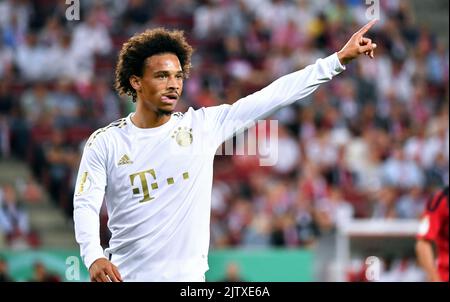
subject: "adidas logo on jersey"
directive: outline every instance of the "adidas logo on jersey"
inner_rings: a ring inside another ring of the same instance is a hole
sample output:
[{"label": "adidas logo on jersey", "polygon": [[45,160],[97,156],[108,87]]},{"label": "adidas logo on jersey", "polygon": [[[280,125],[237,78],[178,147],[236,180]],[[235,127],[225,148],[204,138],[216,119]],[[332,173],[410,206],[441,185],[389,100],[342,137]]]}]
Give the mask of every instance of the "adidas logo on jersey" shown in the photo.
[{"label": "adidas logo on jersey", "polygon": [[118,165],[122,165],[131,164],[133,163],[130,159],[128,155],[127,156],[126,154],[122,156],[118,163]]}]

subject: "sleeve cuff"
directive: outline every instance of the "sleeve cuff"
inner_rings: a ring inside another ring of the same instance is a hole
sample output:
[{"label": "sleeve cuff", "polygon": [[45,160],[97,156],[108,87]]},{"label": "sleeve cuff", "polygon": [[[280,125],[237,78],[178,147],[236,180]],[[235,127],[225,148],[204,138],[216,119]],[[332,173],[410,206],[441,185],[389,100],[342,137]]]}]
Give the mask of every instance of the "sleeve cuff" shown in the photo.
[{"label": "sleeve cuff", "polygon": [[340,61],[338,57],[337,52],[327,58],[328,63],[331,69],[332,70],[333,70],[334,75],[336,75],[346,70],[345,64],[344,66]]}]

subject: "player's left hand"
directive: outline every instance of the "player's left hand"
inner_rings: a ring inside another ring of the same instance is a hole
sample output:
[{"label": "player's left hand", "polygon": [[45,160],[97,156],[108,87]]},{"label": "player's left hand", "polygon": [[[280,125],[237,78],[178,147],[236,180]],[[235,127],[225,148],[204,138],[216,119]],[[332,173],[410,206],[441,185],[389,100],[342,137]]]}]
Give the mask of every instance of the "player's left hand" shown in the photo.
[{"label": "player's left hand", "polygon": [[368,55],[372,60],[374,57],[374,51],[377,46],[374,42],[373,44],[371,39],[364,37],[364,36],[377,21],[376,19],[371,21],[354,34],[351,38],[342,49],[338,52],[338,56],[340,61],[344,65],[348,63],[352,60],[358,57],[359,55],[364,54]]}]

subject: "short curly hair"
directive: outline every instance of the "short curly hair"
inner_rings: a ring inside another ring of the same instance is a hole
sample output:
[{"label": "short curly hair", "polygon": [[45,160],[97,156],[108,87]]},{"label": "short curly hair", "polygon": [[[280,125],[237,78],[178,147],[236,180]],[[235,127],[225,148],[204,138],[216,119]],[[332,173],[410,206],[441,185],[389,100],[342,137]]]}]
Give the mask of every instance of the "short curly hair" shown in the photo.
[{"label": "short curly hair", "polygon": [[191,57],[193,52],[193,48],[187,42],[183,31],[175,30],[171,31],[163,28],[154,28],[133,36],[124,44],[120,52],[115,72],[115,89],[121,95],[131,95],[133,102],[136,102],[137,96],[135,89],[130,85],[130,76],[142,76],[144,72],[146,59],[154,55],[166,53],[172,53],[176,55],[180,61],[185,79],[189,76],[191,65]]}]

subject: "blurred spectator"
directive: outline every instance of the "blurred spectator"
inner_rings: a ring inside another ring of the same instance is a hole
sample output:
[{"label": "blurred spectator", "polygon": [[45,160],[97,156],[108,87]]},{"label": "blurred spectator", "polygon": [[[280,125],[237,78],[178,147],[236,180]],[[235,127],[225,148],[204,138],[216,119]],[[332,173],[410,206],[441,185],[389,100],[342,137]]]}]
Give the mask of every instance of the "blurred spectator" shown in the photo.
[{"label": "blurred spectator", "polygon": [[[12,48],[8,47],[9,46],[4,45],[3,41],[0,36],[0,79],[5,77],[11,74],[13,67],[13,60],[14,56]],[[0,31],[0,35],[1,35],[1,29]]]},{"label": "blurred spectator", "polygon": [[128,22],[133,22],[142,25],[148,21],[155,11],[156,1],[134,0],[130,0],[123,14],[123,18]]},{"label": "blurred spectator", "polygon": [[61,129],[54,129],[51,136],[51,140],[43,145],[43,151],[48,168],[46,176],[48,186],[52,199],[56,202],[61,202],[65,192],[68,190],[68,186],[67,181],[70,175],[70,170],[72,158],[75,156],[73,148],[66,141],[64,133]]},{"label": "blurred spectator", "polygon": [[84,72],[84,68],[83,56],[77,53],[72,41],[73,36],[66,32],[62,32],[60,36],[58,36],[58,40],[53,43],[50,47],[48,51],[48,55],[52,63],[52,64],[48,66],[48,73],[50,78],[53,79],[61,77],[75,82],[83,81],[84,79],[79,77]]},{"label": "blurred spectator", "polygon": [[282,215],[278,215],[273,218],[273,225],[270,240],[271,245],[278,247],[282,247],[284,246],[289,247],[293,247],[299,245],[299,237],[297,233],[297,230],[294,217],[289,214],[284,214]]},{"label": "blurred spectator", "polygon": [[296,201],[293,206],[293,210],[298,238],[298,242],[300,246],[310,246],[314,244],[317,238],[320,234],[319,228],[317,224],[317,220],[314,217],[312,202],[309,200],[304,198],[302,194],[299,193]]},{"label": "blurred spectator", "polygon": [[80,72],[79,76],[82,81],[90,81],[94,75],[94,71],[95,55],[108,55],[112,49],[112,43],[110,35],[105,25],[98,19],[96,17],[95,11],[88,13],[87,20],[81,23],[75,27],[72,38],[72,46],[75,58],[78,58],[77,63],[81,65],[78,66]]},{"label": "blurred spectator", "polygon": [[305,198],[310,201],[318,200],[322,198],[327,196],[327,184],[324,176],[320,172],[320,167],[315,163],[311,161],[302,163],[302,170],[301,175],[299,179],[299,193]]},{"label": "blurred spectator", "polygon": [[48,59],[48,50],[46,46],[42,45],[38,39],[37,33],[33,32],[28,32],[27,34],[25,43],[18,45],[17,50],[15,53],[16,57],[15,56],[16,63],[23,78],[27,80],[34,81],[43,80],[47,79],[46,69],[51,63]]},{"label": "blurred spectator", "polygon": [[28,281],[31,282],[59,282],[61,281],[59,276],[48,271],[44,264],[41,262],[36,262],[33,267],[34,268],[33,277]]},{"label": "blurred spectator", "polygon": [[[11,124],[10,117],[13,113],[14,107],[14,100],[11,94],[8,90],[8,83],[5,81],[0,81],[0,158],[5,157],[9,157],[11,150],[11,137],[10,139],[11,131]],[[0,76],[1,79],[1,73]]]},{"label": "blurred spectator", "polygon": [[395,259],[393,256],[383,258],[382,268],[379,280],[374,280],[380,282],[424,282],[424,275],[417,264],[414,259],[410,258]]},{"label": "blurred spectator", "polygon": [[47,118],[54,114],[55,101],[57,100],[52,97],[52,92],[50,91],[45,83],[41,81],[36,81],[31,88],[26,90],[22,95],[20,100],[21,108],[23,111],[29,127],[31,128],[37,125]]},{"label": "blurred spectator", "polygon": [[262,213],[256,213],[253,217],[252,221],[247,227],[244,232],[243,237],[241,243],[243,247],[252,248],[258,247],[260,248],[269,247],[270,243],[271,221],[273,219],[266,214]]},{"label": "blurred spectator", "polygon": [[0,256],[0,282],[13,282],[13,280],[10,275],[9,273],[7,260],[4,258]]},{"label": "blurred spectator", "polygon": [[27,204],[40,203],[43,199],[43,193],[41,188],[34,178],[31,176],[27,177],[29,178],[23,179],[19,179],[16,184],[18,189],[19,194]]},{"label": "blurred spectator", "polygon": [[223,282],[240,282],[244,281],[241,276],[240,270],[238,264],[234,262],[229,262],[226,266],[226,273],[225,278],[220,281]]},{"label": "blurred spectator", "polygon": [[45,24],[41,31],[39,35],[39,39],[44,45],[49,46],[55,45],[59,40],[64,31],[64,29],[58,18],[54,16],[52,16],[45,20]]},{"label": "blurred spectator", "polygon": [[386,161],[382,168],[383,178],[385,185],[389,185],[394,186],[401,188],[409,189],[415,186],[419,186],[420,187],[424,185],[424,176],[418,165],[414,161],[406,159],[404,153],[403,149],[399,146],[393,146],[393,155],[390,159]]},{"label": "blurred spectator", "polygon": [[3,118],[7,118],[8,116],[12,114],[14,103],[14,98],[8,88],[10,84],[6,81],[1,81],[0,84],[0,114]]},{"label": "blurred spectator", "polygon": [[0,158],[5,158],[9,157],[10,153],[10,131],[7,119],[4,116],[0,115]]},{"label": "blurred spectator", "polygon": [[72,83],[69,79],[59,78],[56,84],[52,97],[54,99],[54,103],[53,108],[55,116],[55,127],[60,128],[68,128],[75,125],[78,121],[81,112],[79,99],[71,91],[72,87]]},{"label": "blurred spectator", "polygon": [[111,50],[112,45],[111,43],[111,39],[106,27],[100,20],[96,18],[96,11],[92,11],[88,13],[87,20],[78,25],[74,30],[73,35],[73,40],[72,44],[75,48],[75,52],[80,54],[80,56],[88,60],[88,61],[93,58],[92,56],[96,54],[107,55]]},{"label": "blurred spectator", "polygon": [[371,196],[373,204],[372,214],[371,218],[384,219],[394,219],[397,215],[395,207],[395,202],[397,198],[398,193],[395,187],[386,186],[381,188],[376,193]]},{"label": "blurred spectator", "polygon": [[217,1],[213,0],[202,0],[200,6],[195,10],[194,15],[194,27],[193,29],[195,34],[198,39],[206,39],[210,38],[217,37],[218,33],[222,30],[222,25],[224,21],[225,17],[225,11],[221,9],[221,8]]},{"label": "blurred spectator", "polygon": [[330,137],[331,133],[323,128],[322,129],[318,129],[315,137],[309,140],[308,145],[304,148],[306,148],[306,154],[309,160],[310,160],[320,169],[328,168],[336,164],[338,153],[337,146],[333,145]]},{"label": "blurred spectator", "polygon": [[96,121],[96,126],[101,127],[114,121],[120,118],[120,105],[119,100],[115,93],[112,91],[111,86],[104,78],[99,78],[95,81],[95,85],[93,89],[89,106],[91,107],[90,110],[85,110],[92,113],[92,119]]},{"label": "blurred spectator", "polygon": [[397,200],[396,205],[396,209],[397,217],[403,219],[419,219],[422,213],[425,203],[426,199],[424,196],[423,191],[421,187],[416,186],[412,188],[408,193],[404,194]]},{"label": "blurred spectator", "polygon": [[278,141],[273,138],[270,139],[270,148],[277,148],[277,153],[272,153],[273,158],[277,158],[276,162],[272,168],[274,172],[281,176],[288,176],[293,174],[298,166],[300,162],[301,158],[300,147],[294,136],[281,124],[278,128]]},{"label": "blurred spectator", "polygon": [[0,12],[1,17],[0,22],[0,26],[3,30],[3,39],[6,45],[10,47],[15,48],[24,41],[26,32],[29,25],[30,17],[32,10],[29,2],[25,1],[17,1],[7,0],[0,3]]},{"label": "blurred spectator", "polygon": [[12,248],[24,248],[36,245],[36,240],[35,235],[30,230],[28,214],[23,205],[18,199],[15,188],[12,185],[8,184],[1,187],[0,202],[0,229],[5,233],[7,244]]},{"label": "blurred spectator", "polygon": [[315,206],[316,219],[321,232],[324,233],[334,230],[339,226],[345,225],[347,223],[353,218],[354,214],[354,210],[351,204],[343,198],[342,191],[337,187],[332,187],[327,197],[322,199],[318,200]]}]

